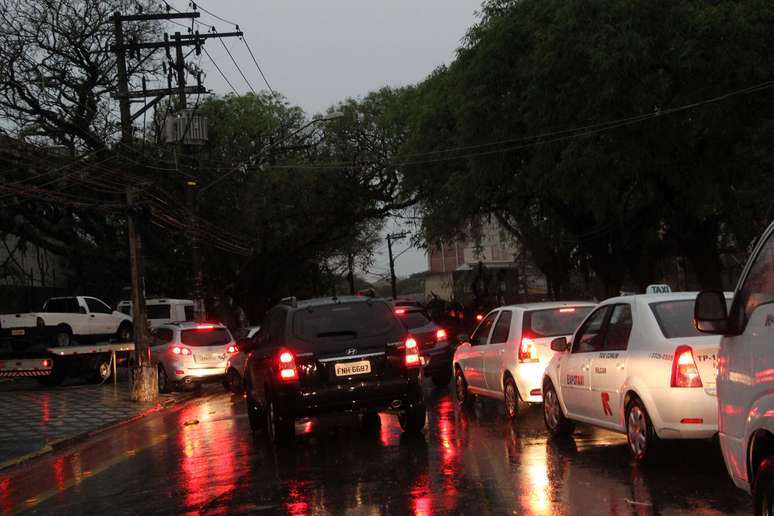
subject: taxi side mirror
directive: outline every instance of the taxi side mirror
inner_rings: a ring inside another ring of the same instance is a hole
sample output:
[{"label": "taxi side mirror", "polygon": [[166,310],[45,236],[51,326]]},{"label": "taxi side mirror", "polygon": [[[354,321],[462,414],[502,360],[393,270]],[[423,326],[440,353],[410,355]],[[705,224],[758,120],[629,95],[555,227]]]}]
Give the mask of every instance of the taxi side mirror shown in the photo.
[{"label": "taxi side mirror", "polygon": [[694,324],[697,330],[704,333],[715,334],[725,334],[728,329],[728,317],[726,301],[724,293],[718,290],[701,291],[696,298],[694,309]]},{"label": "taxi side mirror", "polygon": [[561,337],[551,340],[550,346],[553,351],[562,352],[566,352],[569,347],[568,342],[566,337]]}]

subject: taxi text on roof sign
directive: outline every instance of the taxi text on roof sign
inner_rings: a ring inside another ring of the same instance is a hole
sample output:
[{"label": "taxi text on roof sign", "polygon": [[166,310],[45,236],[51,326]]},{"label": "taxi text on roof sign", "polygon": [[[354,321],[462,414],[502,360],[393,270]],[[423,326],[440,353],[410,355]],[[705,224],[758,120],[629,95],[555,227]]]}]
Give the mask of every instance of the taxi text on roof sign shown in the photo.
[{"label": "taxi text on roof sign", "polygon": [[672,290],[670,286],[666,284],[655,284],[653,285],[649,285],[646,289],[646,294],[668,294],[672,292]]}]

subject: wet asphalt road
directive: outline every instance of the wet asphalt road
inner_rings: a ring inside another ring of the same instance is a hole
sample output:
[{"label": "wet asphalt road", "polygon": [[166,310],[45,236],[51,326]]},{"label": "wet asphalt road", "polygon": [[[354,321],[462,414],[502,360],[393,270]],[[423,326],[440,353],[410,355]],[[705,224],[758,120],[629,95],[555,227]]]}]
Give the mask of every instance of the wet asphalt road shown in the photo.
[{"label": "wet asphalt road", "polygon": [[637,467],[630,463],[623,436],[581,425],[571,440],[556,443],[545,438],[540,405],[527,410],[513,424],[506,421],[500,403],[478,401],[471,411],[459,412],[449,391],[426,388],[430,419],[424,437],[403,436],[395,416],[383,414],[381,429],[364,435],[356,417],[346,416],[297,423],[295,445],[279,449],[268,444],[263,433],[251,436],[241,397],[215,392],[179,409],[160,413],[104,434],[79,447],[0,474],[0,506],[4,513],[55,514],[384,514],[687,514],[749,514],[751,498],[735,488],[728,478],[717,445],[711,442],[675,443],[665,446],[653,466]]}]

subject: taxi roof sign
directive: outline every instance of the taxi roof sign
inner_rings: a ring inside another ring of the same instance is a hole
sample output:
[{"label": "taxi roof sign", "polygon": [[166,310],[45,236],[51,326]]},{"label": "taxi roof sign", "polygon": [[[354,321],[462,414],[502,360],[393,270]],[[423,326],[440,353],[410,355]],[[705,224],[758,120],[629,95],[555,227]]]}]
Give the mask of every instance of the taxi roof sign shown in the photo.
[{"label": "taxi roof sign", "polygon": [[673,292],[670,286],[666,284],[655,284],[649,285],[646,289],[646,294],[668,294]]}]

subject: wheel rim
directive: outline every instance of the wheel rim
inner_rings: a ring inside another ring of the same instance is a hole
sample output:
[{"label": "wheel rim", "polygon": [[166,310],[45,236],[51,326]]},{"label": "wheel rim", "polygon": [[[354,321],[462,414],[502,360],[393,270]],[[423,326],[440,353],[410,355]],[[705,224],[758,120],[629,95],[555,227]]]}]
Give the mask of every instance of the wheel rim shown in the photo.
[{"label": "wheel rim", "polygon": [[467,390],[464,378],[461,372],[457,372],[456,377],[456,387],[458,402],[463,403],[467,394]]},{"label": "wheel rim", "polygon": [[647,435],[648,429],[644,414],[640,407],[636,405],[631,408],[629,413],[627,435],[631,449],[636,457],[642,457],[645,453],[647,449]]},{"label": "wheel rim", "polygon": [[64,332],[61,332],[57,334],[57,344],[61,347],[63,347],[69,345],[69,339],[70,341],[69,334],[68,334]]},{"label": "wheel rim", "polygon": [[104,380],[105,379],[109,377],[110,371],[109,364],[104,362],[99,365],[99,372],[100,378]]},{"label": "wheel rim", "polygon": [[557,428],[559,419],[558,414],[558,401],[552,388],[546,390],[544,398],[544,412],[546,421],[552,430]]},{"label": "wheel rim", "polygon": [[509,417],[513,417],[516,413],[516,396],[515,389],[511,381],[506,383],[505,390],[506,409]]},{"label": "wheel rim", "polygon": [[167,381],[167,377],[165,371],[163,367],[159,367],[158,378],[159,389],[163,391],[164,390],[166,390]]},{"label": "wheel rim", "polygon": [[121,339],[125,341],[127,341],[131,339],[131,335],[129,329],[126,327],[124,327],[120,335]]}]

